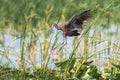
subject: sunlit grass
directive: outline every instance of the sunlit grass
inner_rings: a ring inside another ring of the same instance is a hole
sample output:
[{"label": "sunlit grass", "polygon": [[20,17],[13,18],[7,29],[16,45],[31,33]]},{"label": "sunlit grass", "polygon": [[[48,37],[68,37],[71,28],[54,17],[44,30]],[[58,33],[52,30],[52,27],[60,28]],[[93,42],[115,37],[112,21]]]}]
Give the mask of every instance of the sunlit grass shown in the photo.
[{"label": "sunlit grass", "polygon": [[[31,79],[50,80],[54,79],[55,80],[64,80],[69,79],[74,80],[85,79],[93,79],[102,80],[111,79],[115,80],[120,78],[120,62],[119,57],[120,59],[119,51],[120,53],[119,30],[119,25],[120,13],[119,8],[120,10],[119,0],[109,0],[103,1],[99,0],[97,1],[91,0],[93,1],[83,0],[84,1],[75,0],[77,1],[69,0],[62,1],[58,0],[50,0],[46,1],[42,0],[30,1],[25,0],[23,1],[19,0],[19,1],[14,0],[8,1],[10,0],[2,0],[0,3],[0,11],[1,15],[0,20],[0,58],[0,79],[11,80],[27,80]],[[89,8],[92,12],[92,18],[88,22],[83,25],[84,29],[81,35],[77,37],[72,38],[68,38],[68,44],[59,52],[60,47],[59,45],[63,42],[62,36],[62,32],[58,31],[52,27],[52,23],[57,22],[60,24],[68,20],[76,14],[78,14],[85,10],[89,10]],[[19,46],[17,52],[12,44]],[[15,60],[11,60],[11,54],[16,56]],[[4,37],[9,34],[12,38],[12,39]],[[8,40],[9,44],[7,46],[6,43]],[[18,43],[13,43],[18,40]]]}]

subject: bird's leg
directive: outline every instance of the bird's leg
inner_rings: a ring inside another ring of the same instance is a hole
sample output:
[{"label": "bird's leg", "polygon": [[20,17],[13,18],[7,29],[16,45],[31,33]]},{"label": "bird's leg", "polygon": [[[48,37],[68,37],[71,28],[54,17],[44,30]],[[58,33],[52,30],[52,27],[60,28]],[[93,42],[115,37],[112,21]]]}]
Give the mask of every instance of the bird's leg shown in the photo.
[{"label": "bird's leg", "polygon": [[[63,49],[63,48],[67,43],[67,38],[63,38],[63,42],[61,47],[60,47],[59,51]],[[65,41],[65,42],[64,43],[64,41]]]},{"label": "bird's leg", "polygon": [[58,47],[61,46],[59,50],[59,51],[63,49],[62,48],[67,44],[67,39],[65,33],[63,33],[63,41],[60,45],[56,46],[53,50],[54,50]]},{"label": "bird's leg", "polygon": [[[59,51],[63,49],[62,48],[67,44],[67,39],[66,34],[67,33],[63,32],[63,41],[62,45],[59,50]],[[64,43],[64,41],[65,41],[65,42]]]},{"label": "bird's leg", "polygon": [[59,47],[65,45],[63,44],[67,41],[65,40],[67,39],[63,38],[63,42],[55,47],[53,50],[54,50]]}]

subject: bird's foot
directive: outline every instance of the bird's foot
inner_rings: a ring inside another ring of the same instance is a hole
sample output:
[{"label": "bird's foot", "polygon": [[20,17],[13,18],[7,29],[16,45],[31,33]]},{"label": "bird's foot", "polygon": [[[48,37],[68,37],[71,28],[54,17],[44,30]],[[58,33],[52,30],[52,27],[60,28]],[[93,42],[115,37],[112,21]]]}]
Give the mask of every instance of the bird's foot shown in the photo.
[{"label": "bird's foot", "polygon": [[65,42],[61,43],[63,44],[60,48],[59,50],[60,52],[67,43],[63,43]]},{"label": "bird's foot", "polygon": [[[64,45],[64,42],[63,42],[59,45],[58,45],[52,49],[54,50],[60,46]],[[62,49],[61,47],[60,49]]]}]

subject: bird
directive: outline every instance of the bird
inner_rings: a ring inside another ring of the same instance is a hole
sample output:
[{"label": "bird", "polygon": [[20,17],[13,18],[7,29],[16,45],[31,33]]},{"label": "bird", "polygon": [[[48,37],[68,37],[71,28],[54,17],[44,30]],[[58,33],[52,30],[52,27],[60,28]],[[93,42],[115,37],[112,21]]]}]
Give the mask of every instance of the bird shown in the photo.
[{"label": "bird", "polygon": [[[64,23],[59,25],[56,23],[53,24],[53,25],[57,30],[61,30],[63,33],[63,43],[64,45],[67,44],[67,40],[66,37],[80,36],[78,35],[80,35],[82,30],[83,30],[83,26],[82,28],[83,23],[87,21],[91,16],[91,10],[87,10],[83,12],[78,15],[76,15],[68,21]],[[65,43],[64,41],[65,39]]]}]

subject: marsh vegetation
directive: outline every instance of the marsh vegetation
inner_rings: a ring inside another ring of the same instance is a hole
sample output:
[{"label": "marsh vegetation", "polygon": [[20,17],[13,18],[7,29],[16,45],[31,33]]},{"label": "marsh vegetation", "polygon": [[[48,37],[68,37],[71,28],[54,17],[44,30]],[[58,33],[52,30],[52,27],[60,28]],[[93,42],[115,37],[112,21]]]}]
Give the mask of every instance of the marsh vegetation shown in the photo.
[{"label": "marsh vegetation", "polygon": [[[62,0],[64,1],[58,0],[0,0],[0,80],[94,80],[119,80],[120,78],[120,35],[119,37],[120,31],[120,4],[120,0],[89,0]],[[56,30],[55,28],[51,27],[54,22],[58,22],[58,24],[63,23],[67,21],[72,17],[86,10],[91,10],[93,16],[88,22],[83,25],[83,30],[80,36],[76,37],[68,38],[68,44],[66,44],[62,50],[58,51],[62,42],[63,37],[61,32]]]}]

